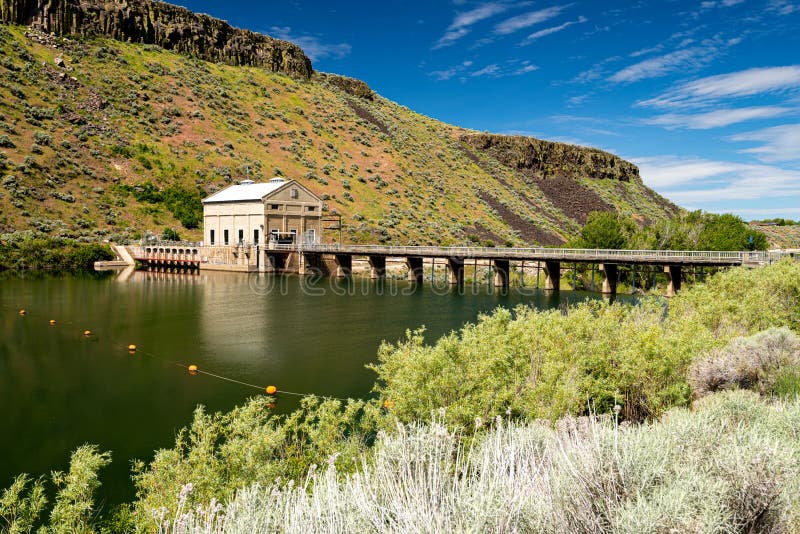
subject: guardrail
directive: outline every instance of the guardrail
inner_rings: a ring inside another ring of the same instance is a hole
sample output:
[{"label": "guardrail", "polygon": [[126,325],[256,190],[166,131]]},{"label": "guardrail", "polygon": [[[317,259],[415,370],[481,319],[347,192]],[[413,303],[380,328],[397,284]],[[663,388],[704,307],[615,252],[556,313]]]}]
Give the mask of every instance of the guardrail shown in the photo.
[{"label": "guardrail", "polygon": [[758,263],[766,263],[780,259],[783,254],[779,252],[719,251],[634,250],[594,249],[526,248],[484,247],[447,247],[317,244],[292,244],[284,245],[272,244],[269,249],[276,250],[306,252],[398,256],[414,256],[492,259],[490,258],[535,258],[559,260],[576,260],[599,259],[623,261],[684,262],[715,262],[727,264]]}]

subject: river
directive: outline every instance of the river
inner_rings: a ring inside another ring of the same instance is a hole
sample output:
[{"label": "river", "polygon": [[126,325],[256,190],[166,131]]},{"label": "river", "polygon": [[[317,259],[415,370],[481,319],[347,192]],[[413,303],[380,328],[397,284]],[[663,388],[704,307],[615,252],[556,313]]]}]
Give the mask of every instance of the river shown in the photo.
[{"label": "river", "polygon": [[[425,325],[429,342],[496,308],[528,304],[543,309],[601,296],[589,293],[566,291],[554,294],[532,289],[512,288],[505,294],[484,285],[466,285],[462,292],[442,282],[417,286],[389,279],[382,283],[364,279],[303,281],[300,277],[203,272],[198,275],[127,272],[104,275],[0,277],[0,465],[0,488],[8,486],[14,475],[23,472],[39,475],[68,467],[69,453],[84,442],[112,451],[112,464],[103,470],[101,494],[107,505],[134,498],[129,469],[132,458],[151,460],[154,449],[172,446],[176,432],[191,421],[193,409],[201,403],[211,410],[227,411],[261,390],[205,374],[189,375],[186,365],[259,387],[275,384],[280,390],[340,397],[369,396],[375,375],[364,365],[376,361],[377,348],[383,340],[397,341],[407,329]],[[297,397],[279,395],[278,410],[288,411],[296,406]],[[128,344],[138,345],[136,354],[128,353]]]}]

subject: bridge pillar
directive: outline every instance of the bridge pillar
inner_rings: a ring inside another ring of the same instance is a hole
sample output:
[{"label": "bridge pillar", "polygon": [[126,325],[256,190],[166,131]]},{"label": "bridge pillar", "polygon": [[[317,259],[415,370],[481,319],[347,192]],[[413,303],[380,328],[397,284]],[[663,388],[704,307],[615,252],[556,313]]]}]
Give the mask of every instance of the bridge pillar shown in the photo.
[{"label": "bridge pillar", "polygon": [[265,250],[265,260],[264,264],[265,272],[272,273],[277,271],[277,263],[278,263],[276,255],[270,253]]},{"label": "bridge pillar", "polygon": [[384,278],[386,273],[386,256],[369,256],[368,259],[370,267],[370,278],[374,280]]},{"label": "bridge pillar", "polygon": [[668,265],[663,269],[667,276],[667,285],[666,296],[671,297],[676,296],[681,287],[681,265]]},{"label": "bridge pillar", "polygon": [[423,258],[419,257],[406,257],[406,263],[409,269],[408,274],[408,280],[417,283],[423,283]]},{"label": "bridge pillar", "polygon": [[546,276],[544,289],[558,291],[560,290],[560,262],[556,261],[545,261],[545,266],[544,270]]},{"label": "bridge pillar", "polygon": [[352,272],[352,256],[344,254],[336,254],[335,256],[336,270],[334,276],[338,278],[343,278],[351,276]]},{"label": "bridge pillar", "polygon": [[493,260],[492,264],[495,271],[494,286],[506,289],[509,287],[509,260],[499,260]]},{"label": "bridge pillar", "polygon": [[451,285],[456,285],[460,286],[464,284],[464,259],[451,258],[447,260],[449,275],[449,281]]},{"label": "bridge pillar", "polygon": [[602,294],[616,294],[617,288],[618,272],[616,264],[600,264],[598,269],[606,274],[605,275],[602,286]]}]

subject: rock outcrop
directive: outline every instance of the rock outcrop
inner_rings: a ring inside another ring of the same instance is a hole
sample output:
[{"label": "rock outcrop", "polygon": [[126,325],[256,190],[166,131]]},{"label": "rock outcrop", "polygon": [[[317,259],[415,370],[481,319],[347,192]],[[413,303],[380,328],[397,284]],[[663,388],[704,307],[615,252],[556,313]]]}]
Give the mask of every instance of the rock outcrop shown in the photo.
[{"label": "rock outcrop", "polygon": [[311,62],[300,47],[294,44],[249,31],[234,28],[224,21],[161,2],[144,0],[0,0],[0,21],[31,26],[42,31],[59,35],[100,35],[123,41],[155,45],[206,60],[225,64],[261,67],[295,77],[309,79],[313,72]]},{"label": "rock outcrop", "polygon": [[360,80],[339,75],[334,74],[315,72],[316,79],[326,82],[352,96],[371,101],[373,101],[375,96],[368,84]]},{"label": "rock outcrop", "polygon": [[605,179],[642,184],[638,169],[635,165],[607,152],[596,149],[562,143],[545,141],[528,137],[485,134],[466,134],[461,137],[461,141],[473,149],[487,152],[503,165],[530,173],[537,178],[544,178],[560,176],[582,176],[598,179]]}]

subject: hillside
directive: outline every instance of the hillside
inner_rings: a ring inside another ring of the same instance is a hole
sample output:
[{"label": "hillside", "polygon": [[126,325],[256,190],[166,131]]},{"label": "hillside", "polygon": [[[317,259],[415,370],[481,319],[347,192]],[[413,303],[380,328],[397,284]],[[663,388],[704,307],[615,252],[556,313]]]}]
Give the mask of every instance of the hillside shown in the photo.
[{"label": "hillside", "polygon": [[315,72],[301,50],[292,44],[232,28],[223,22],[168,5],[142,1],[124,3],[126,11],[104,12],[106,2],[51,1],[46,17],[25,6],[37,1],[1,0],[0,13],[5,21],[32,23],[46,32],[15,24],[0,26],[0,233],[31,229],[89,240],[138,238],[144,231],[175,227],[183,238],[199,239],[198,199],[242,179],[264,180],[277,174],[296,179],[323,197],[329,214],[341,214],[345,241],[408,244],[453,244],[475,242],[558,245],[575,234],[591,210],[617,210],[645,223],[671,216],[678,208],[644,186],[635,166],[603,151],[532,139],[483,134],[433,120],[375,94],[364,82]]}]

